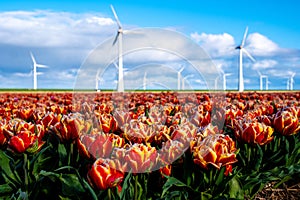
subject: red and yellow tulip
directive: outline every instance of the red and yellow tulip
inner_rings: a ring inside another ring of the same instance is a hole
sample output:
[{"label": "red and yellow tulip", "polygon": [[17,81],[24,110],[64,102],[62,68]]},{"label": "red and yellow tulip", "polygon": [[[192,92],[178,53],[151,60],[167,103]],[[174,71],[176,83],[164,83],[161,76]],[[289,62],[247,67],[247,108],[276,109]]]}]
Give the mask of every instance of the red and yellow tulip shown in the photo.
[{"label": "red and yellow tulip", "polygon": [[267,144],[273,140],[273,134],[274,130],[271,126],[267,126],[266,124],[255,121],[245,122],[247,121],[241,120],[235,120],[235,136],[236,136],[238,140],[251,144],[256,144],[263,145]]},{"label": "red and yellow tulip", "polygon": [[237,162],[236,156],[235,152],[236,152],[235,142],[227,135],[226,136],[222,134],[217,134],[213,135],[210,135],[204,138],[200,144],[196,146],[192,149],[193,153],[193,157],[194,163],[199,165],[200,166],[205,169],[208,169],[209,163],[218,169],[223,166],[230,165],[236,162]]},{"label": "red and yellow tulip", "polygon": [[273,123],[275,130],[281,134],[286,136],[295,134],[300,130],[300,126],[299,121],[297,116],[297,112],[295,108],[290,107],[281,110],[276,113]]},{"label": "red and yellow tulip", "polygon": [[112,166],[113,163],[111,162],[108,164],[109,161],[99,158],[101,159],[97,159],[88,172],[87,175],[88,180],[92,187],[99,190],[105,190],[109,188],[113,188],[119,186],[122,182],[124,177],[124,173],[121,173],[123,172],[117,170],[114,166]]},{"label": "red and yellow tulip", "polygon": [[157,162],[157,158],[158,154],[156,148],[149,145],[147,146],[143,144],[139,144],[135,143],[128,149],[125,156],[125,160],[128,164],[129,169],[134,173],[143,173],[149,171],[150,171],[156,166]]}]

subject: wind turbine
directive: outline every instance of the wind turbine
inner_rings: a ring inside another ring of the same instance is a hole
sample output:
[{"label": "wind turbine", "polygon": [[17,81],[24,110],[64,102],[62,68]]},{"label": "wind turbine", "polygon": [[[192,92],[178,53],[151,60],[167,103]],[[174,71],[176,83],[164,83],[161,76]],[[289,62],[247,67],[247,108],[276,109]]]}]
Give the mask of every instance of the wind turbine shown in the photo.
[{"label": "wind turbine", "polygon": [[144,73],[143,84],[143,90],[146,90],[147,78],[147,72]]},{"label": "wind turbine", "polygon": [[116,21],[118,26],[118,31],[114,41],[113,44],[114,45],[117,41],[118,40],[119,49],[118,52],[119,56],[118,54],[118,82],[117,91],[120,92],[124,92],[124,83],[123,61],[123,54],[122,50],[123,38],[123,30],[122,26],[120,22],[113,6],[111,5],[110,5]]},{"label": "wind turbine", "polygon": [[[260,90],[263,90],[263,78],[266,78],[267,81],[267,76],[266,75],[262,75],[259,71],[256,72],[259,74],[260,80]],[[267,82],[266,84],[266,91],[267,89]]]},{"label": "wind turbine", "polygon": [[290,78],[287,78],[287,90],[290,90],[290,88],[289,84]]},{"label": "wind turbine", "polygon": [[218,86],[217,82],[218,84],[218,80],[220,76],[217,76],[214,81],[215,86],[215,90],[217,90],[217,84]]},{"label": "wind turbine", "polygon": [[195,76],[192,74],[185,76],[182,80],[182,90],[186,89],[185,88],[185,81],[187,78],[191,78]]},{"label": "wind turbine", "polygon": [[238,90],[239,92],[243,92],[244,91],[244,87],[243,70],[243,63],[242,59],[243,57],[243,53],[245,53],[254,63],[255,61],[255,60],[244,47],[245,41],[247,36],[248,28],[247,26],[244,34],[243,39],[240,45],[235,48],[239,50],[239,83]]},{"label": "wind turbine", "polygon": [[265,76],[266,80],[266,90],[268,90],[268,87],[269,83],[272,83],[268,81],[268,76]]},{"label": "wind turbine", "polygon": [[[223,76],[222,75],[223,83],[223,89],[225,92],[226,88],[226,77],[231,75],[231,73],[223,73],[225,72],[221,69],[221,65],[219,65],[218,68],[221,72]],[[216,81],[215,83],[215,88],[216,86]]]},{"label": "wind turbine", "polygon": [[226,77],[231,75],[231,73],[225,73],[227,74],[223,73],[223,89],[225,92],[226,88]]},{"label": "wind turbine", "polygon": [[178,77],[178,84],[177,87],[179,91],[180,89],[180,85],[181,73],[185,68],[186,67],[182,67],[178,72],[177,76],[178,75],[177,79]]},{"label": "wind turbine", "polygon": [[48,66],[40,64],[37,64],[37,63],[31,51],[30,54],[33,64],[33,89],[36,90],[37,88],[37,75],[41,75],[44,73],[38,72],[37,73],[37,68],[48,68]]},{"label": "wind turbine", "polygon": [[292,73],[290,79],[290,90],[293,90],[294,78],[294,77],[296,73]]}]

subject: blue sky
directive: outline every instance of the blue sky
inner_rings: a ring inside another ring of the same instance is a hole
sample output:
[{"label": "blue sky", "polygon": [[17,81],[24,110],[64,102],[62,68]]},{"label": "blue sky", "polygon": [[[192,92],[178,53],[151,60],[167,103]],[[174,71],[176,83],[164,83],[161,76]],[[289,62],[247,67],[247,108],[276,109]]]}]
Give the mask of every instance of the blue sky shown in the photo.
[{"label": "blue sky", "polygon": [[[40,69],[45,73],[38,77],[38,88],[73,88],[77,72],[84,60],[93,49],[108,38],[114,36],[117,30],[112,13],[109,6],[113,4],[123,25],[127,29],[147,27],[155,27],[172,29],[182,33],[196,42],[207,52],[216,65],[220,66],[224,72],[233,74],[227,78],[227,89],[237,89],[238,53],[230,50],[239,44],[243,36],[245,27],[250,27],[245,47],[257,61],[253,63],[245,57],[244,68],[245,89],[259,89],[259,80],[257,76],[257,70],[264,74],[268,74],[270,83],[269,89],[285,89],[287,78],[296,71],[294,89],[300,90],[300,27],[299,2],[295,0],[276,3],[272,1],[215,1],[171,1],[167,0],[161,1],[157,0],[147,1],[91,1],[35,1],[29,0],[27,1],[0,1],[0,47],[1,51],[0,58],[0,88],[32,88],[32,77],[30,73],[32,64],[29,55],[29,51],[33,52],[38,62],[52,66],[48,69]],[[107,88],[114,83],[109,84],[107,79]]]}]

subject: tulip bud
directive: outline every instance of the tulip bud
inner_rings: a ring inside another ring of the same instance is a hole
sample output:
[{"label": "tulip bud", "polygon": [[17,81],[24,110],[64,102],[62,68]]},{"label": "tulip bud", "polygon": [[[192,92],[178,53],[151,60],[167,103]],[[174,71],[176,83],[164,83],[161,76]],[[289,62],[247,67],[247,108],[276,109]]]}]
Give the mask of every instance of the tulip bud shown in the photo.
[{"label": "tulip bud", "polygon": [[150,171],[156,166],[157,162],[157,151],[155,147],[147,146],[143,144],[137,144],[137,143],[133,145],[127,150],[125,157],[125,161],[128,163],[129,167],[132,171],[132,173],[143,173],[149,171]]},{"label": "tulip bud", "polygon": [[186,146],[182,143],[176,140],[170,140],[165,143],[164,142],[161,151],[160,149],[159,156],[159,164],[163,166],[172,164],[175,161],[185,152],[186,148]]},{"label": "tulip bud", "polygon": [[298,119],[296,110],[294,108],[290,107],[281,110],[277,112],[274,118],[273,124],[276,131],[286,136],[295,134],[299,131],[300,127]]},{"label": "tulip bud", "polygon": [[89,170],[87,175],[88,181],[95,189],[104,190],[108,189],[109,188],[113,188],[119,186],[123,180],[124,176],[124,174],[116,169],[116,168],[110,165],[114,164],[111,161],[108,165],[108,161],[103,159],[98,159],[98,161],[97,159],[90,170]]},{"label": "tulip bud", "polygon": [[3,126],[0,122],[0,147],[1,147],[5,144],[7,143],[7,139],[3,132]]},{"label": "tulip bud", "polygon": [[32,116],[34,109],[27,107],[23,108],[21,108],[17,111],[19,111],[18,115],[19,113],[19,118],[25,120],[27,120]]},{"label": "tulip bud", "polygon": [[264,145],[267,144],[273,140],[273,135],[274,129],[271,127],[259,122],[255,121],[250,122],[240,121],[235,120],[235,135],[238,139],[247,143],[254,144]]},{"label": "tulip bud", "polygon": [[61,121],[56,123],[53,127],[53,129],[56,134],[60,139],[63,142],[75,140],[81,135],[81,131],[83,130],[84,126],[84,122],[81,118],[80,115],[64,115],[61,120]]},{"label": "tulip bud", "polygon": [[161,172],[162,177],[166,176],[170,176],[172,171],[172,165],[167,165],[159,169],[160,174]]},{"label": "tulip bud", "polygon": [[95,158],[110,158],[112,152],[115,147],[123,147],[125,143],[124,139],[114,134],[96,133],[93,135],[84,135],[80,137],[80,140],[77,140],[78,147],[79,149],[79,153],[83,156],[89,158],[92,156]]},{"label": "tulip bud", "polygon": [[31,131],[21,131],[20,133],[15,136],[11,137],[8,143],[8,145],[10,149],[17,153],[23,153],[34,145],[38,145],[34,148],[34,150],[32,149],[29,151],[33,152],[37,151],[41,146],[43,143],[38,141],[38,137],[30,132]]},{"label": "tulip bud", "polygon": [[115,132],[117,128],[117,125],[115,120],[113,116],[109,114],[101,114],[99,117],[100,122],[103,132],[106,133]]},{"label": "tulip bud", "polygon": [[204,138],[200,144],[192,149],[193,153],[194,163],[199,165],[203,168],[208,170],[208,165],[210,164],[219,169],[223,166],[229,165],[234,163],[237,162],[236,156],[235,151],[236,153],[235,142],[227,135],[220,134],[216,134],[214,135],[210,135]]}]

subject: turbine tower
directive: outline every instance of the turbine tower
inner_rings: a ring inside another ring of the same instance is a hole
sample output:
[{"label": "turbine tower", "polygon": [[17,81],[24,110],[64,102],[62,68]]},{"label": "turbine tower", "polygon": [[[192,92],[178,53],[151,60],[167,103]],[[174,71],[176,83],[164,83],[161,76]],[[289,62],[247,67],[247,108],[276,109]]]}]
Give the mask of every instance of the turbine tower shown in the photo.
[{"label": "turbine tower", "polygon": [[[231,73],[223,73],[225,72],[221,69],[221,65],[219,65],[218,68],[221,72],[222,73],[223,85],[223,89],[225,92],[226,88],[226,84],[227,80],[226,82],[226,77],[231,75]],[[215,83],[215,88],[216,86],[216,81]]]},{"label": "turbine tower", "polygon": [[245,41],[247,36],[248,28],[247,26],[244,34],[243,39],[240,45],[235,48],[239,50],[239,83],[238,90],[239,92],[243,92],[244,91],[244,87],[243,70],[243,63],[242,59],[243,57],[243,53],[245,53],[254,63],[255,61],[255,60],[244,47]]},{"label": "turbine tower", "polygon": [[186,67],[182,67],[178,72],[177,75],[178,75],[177,79],[178,78],[177,82],[178,81],[177,85],[177,89],[180,90],[180,85],[181,73],[185,68]]},{"label": "turbine tower", "polygon": [[220,76],[217,76],[214,81],[215,87],[214,85],[215,89],[216,91],[217,89],[217,84],[218,86],[217,82],[218,84],[218,80]]},{"label": "turbine tower", "polygon": [[118,82],[117,91],[120,92],[124,92],[124,84],[123,59],[122,45],[123,43],[123,30],[122,26],[120,22],[113,6],[111,4],[111,9],[113,13],[118,26],[118,31],[114,41],[113,44],[114,45],[117,41],[118,40],[119,49],[118,52]]},{"label": "turbine tower", "polygon": [[37,88],[37,75],[41,75],[42,74],[41,72],[39,73],[37,72],[37,68],[48,68],[48,66],[40,64],[37,64],[37,63],[31,51],[30,54],[33,64],[33,89],[36,90]]},{"label": "turbine tower", "polygon": [[[262,75],[259,71],[256,72],[259,74],[260,80],[260,90],[263,90],[263,78],[266,78],[267,81],[267,76],[266,75]],[[267,89],[267,82],[266,84],[266,91]]]},{"label": "turbine tower", "polygon": [[290,87],[289,82],[290,78],[287,78],[287,90],[290,90]]},{"label": "turbine tower", "polygon": [[227,89],[226,86],[226,77],[232,75],[229,73],[225,73],[227,74],[223,73],[223,90],[225,91]]},{"label": "turbine tower", "polygon": [[100,70],[98,70],[96,74],[95,81],[95,89],[98,93],[100,91],[99,88],[99,80],[100,80],[99,76]]},{"label": "turbine tower", "polygon": [[181,89],[184,90],[185,88],[185,81],[186,79],[194,77],[194,76],[195,75],[191,74],[189,75],[188,75],[183,78],[182,79],[182,84]]},{"label": "turbine tower", "polygon": [[290,79],[290,90],[293,90],[294,78],[294,77],[296,73],[292,73]]},{"label": "turbine tower", "polygon": [[266,90],[268,90],[268,86],[271,82],[268,81],[268,76],[265,76],[266,80]]}]

